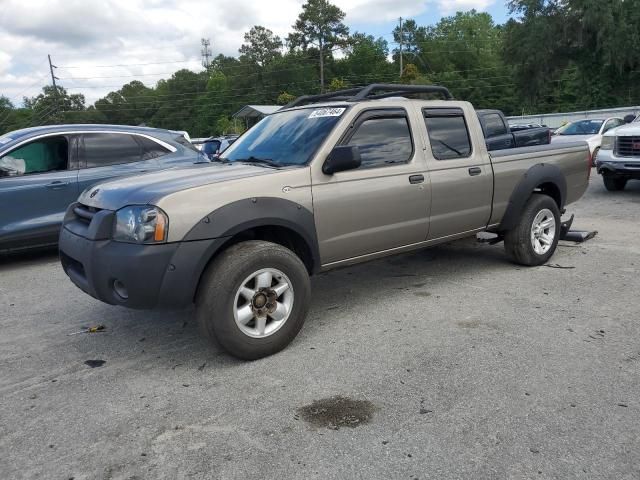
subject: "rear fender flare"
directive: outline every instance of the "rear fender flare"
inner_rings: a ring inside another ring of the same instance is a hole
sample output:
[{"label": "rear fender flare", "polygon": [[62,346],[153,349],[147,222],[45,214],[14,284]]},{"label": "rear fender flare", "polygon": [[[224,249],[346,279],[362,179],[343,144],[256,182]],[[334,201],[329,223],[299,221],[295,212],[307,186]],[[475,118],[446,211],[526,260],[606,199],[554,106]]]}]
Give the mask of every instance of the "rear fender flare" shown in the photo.
[{"label": "rear fender flare", "polygon": [[566,179],[562,171],[555,165],[541,163],[533,166],[524,174],[524,176],[512,193],[506,210],[498,230],[501,231],[508,231],[516,226],[526,203],[534,192],[537,187],[543,184],[552,184],[558,189],[560,196],[559,208],[562,212],[566,201],[567,193],[567,188]]}]

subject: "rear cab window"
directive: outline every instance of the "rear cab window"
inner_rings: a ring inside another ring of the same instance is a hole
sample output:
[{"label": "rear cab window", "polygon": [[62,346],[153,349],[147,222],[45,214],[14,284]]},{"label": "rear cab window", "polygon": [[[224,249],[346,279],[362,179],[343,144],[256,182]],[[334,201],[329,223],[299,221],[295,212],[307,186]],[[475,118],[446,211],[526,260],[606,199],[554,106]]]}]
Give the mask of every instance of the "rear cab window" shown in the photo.
[{"label": "rear cab window", "polygon": [[459,108],[427,108],[422,110],[424,118],[433,156],[437,160],[449,160],[467,158],[471,156],[472,152],[471,142],[468,128],[463,110]]}]

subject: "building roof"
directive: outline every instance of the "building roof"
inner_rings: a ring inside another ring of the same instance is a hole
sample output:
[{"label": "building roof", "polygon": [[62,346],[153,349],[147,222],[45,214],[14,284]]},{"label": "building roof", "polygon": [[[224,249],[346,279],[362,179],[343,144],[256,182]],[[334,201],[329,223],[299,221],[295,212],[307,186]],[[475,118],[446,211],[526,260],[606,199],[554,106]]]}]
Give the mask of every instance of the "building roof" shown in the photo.
[{"label": "building roof", "polygon": [[274,113],[283,107],[279,105],[246,105],[232,116],[235,118],[259,118]]}]

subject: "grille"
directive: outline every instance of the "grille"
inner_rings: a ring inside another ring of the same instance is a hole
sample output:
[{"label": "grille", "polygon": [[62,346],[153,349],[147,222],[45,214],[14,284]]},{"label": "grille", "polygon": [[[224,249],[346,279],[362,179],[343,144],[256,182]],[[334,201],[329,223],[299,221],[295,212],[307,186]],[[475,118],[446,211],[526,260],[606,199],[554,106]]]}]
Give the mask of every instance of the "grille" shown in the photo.
[{"label": "grille", "polygon": [[616,155],[623,157],[640,157],[640,136],[620,136],[616,138]]},{"label": "grille", "polygon": [[100,209],[83,205],[79,203],[73,210],[78,220],[84,222],[82,223],[90,224],[92,220],[96,213],[100,211]]}]

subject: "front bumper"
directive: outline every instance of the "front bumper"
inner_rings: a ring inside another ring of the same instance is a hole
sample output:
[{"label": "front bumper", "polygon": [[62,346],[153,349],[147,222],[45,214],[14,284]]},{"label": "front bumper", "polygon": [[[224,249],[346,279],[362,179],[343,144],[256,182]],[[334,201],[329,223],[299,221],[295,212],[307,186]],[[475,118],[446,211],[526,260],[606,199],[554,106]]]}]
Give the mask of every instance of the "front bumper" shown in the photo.
[{"label": "front bumper", "polygon": [[599,150],[596,160],[596,168],[598,173],[602,175],[613,175],[633,179],[640,179],[640,157],[617,157],[613,150]]},{"label": "front bumper", "polygon": [[95,216],[88,227],[73,217],[73,204],[68,210],[59,239],[60,260],[64,270],[74,284],[86,293],[97,299],[109,304],[138,309],[165,308],[181,308],[193,302],[198,283],[203,270],[211,256],[225,239],[150,245],[141,245],[118,242],[108,239],[106,233],[110,228],[103,227],[102,223],[109,224],[112,220],[108,213]]}]

